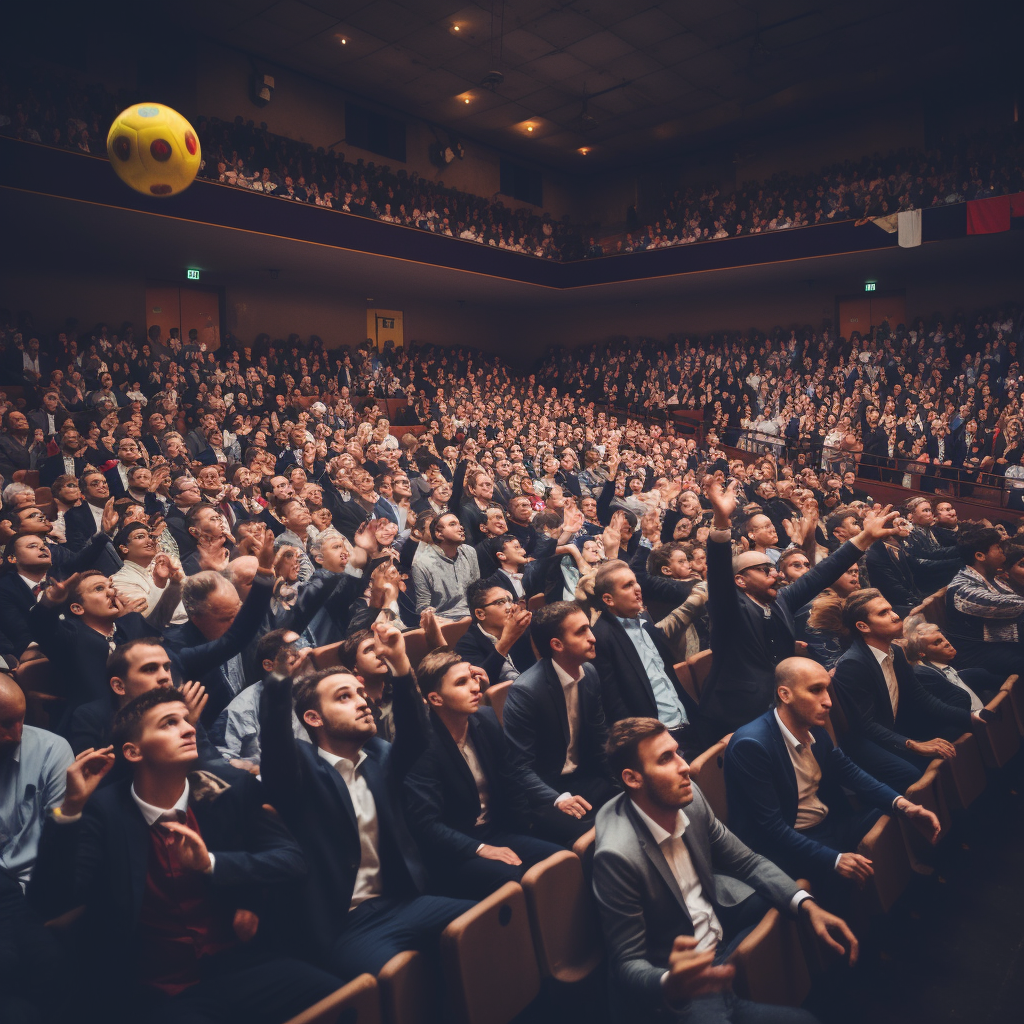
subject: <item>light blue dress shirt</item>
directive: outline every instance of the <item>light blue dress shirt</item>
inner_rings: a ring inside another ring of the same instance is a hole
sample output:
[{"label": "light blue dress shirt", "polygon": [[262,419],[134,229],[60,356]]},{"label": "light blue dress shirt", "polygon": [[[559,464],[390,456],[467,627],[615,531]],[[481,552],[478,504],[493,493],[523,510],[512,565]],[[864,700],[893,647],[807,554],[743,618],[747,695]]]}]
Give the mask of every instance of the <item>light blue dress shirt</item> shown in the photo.
[{"label": "light blue dress shirt", "polygon": [[616,616],[636,650],[640,658],[652,687],[657,705],[659,720],[670,730],[689,724],[686,711],[665,671],[664,662],[653,640],[644,627],[641,618],[624,618]]}]

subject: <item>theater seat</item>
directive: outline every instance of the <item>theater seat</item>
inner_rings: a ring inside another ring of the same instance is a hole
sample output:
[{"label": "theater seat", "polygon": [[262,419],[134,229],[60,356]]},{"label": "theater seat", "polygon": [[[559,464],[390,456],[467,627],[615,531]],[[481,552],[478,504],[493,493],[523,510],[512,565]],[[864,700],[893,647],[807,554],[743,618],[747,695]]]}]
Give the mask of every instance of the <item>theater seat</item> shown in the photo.
[{"label": "theater seat", "polygon": [[928,596],[919,607],[927,622],[937,625],[941,628],[945,628],[946,624],[945,599],[946,587]]},{"label": "theater seat", "polygon": [[895,819],[888,815],[882,815],[858,846],[857,852],[873,861],[874,874],[864,890],[868,897],[870,910],[877,913],[887,913],[908,885],[912,875],[912,869],[900,827]]},{"label": "theater seat", "polygon": [[404,632],[404,638],[407,655],[412,666],[415,670],[424,656],[429,653],[424,629],[420,628]]},{"label": "theater seat", "polygon": [[35,489],[35,501],[37,506],[44,507],[52,503],[53,500],[51,488],[43,486],[37,486]]},{"label": "theater seat", "polygon": [[849,731],[844,711],[831,682],[828,688],[828,694],[832,703],[829,713],[829,720],[833,736],[838,739],[840,744]]},{"label": "theater seat", "polygon": [[340,664],[340,654],[341,644],[340,642],[313,649],[312,656],[313,663],[318,670],[321,669],[334,667]]},{"label": "theater seat", "polygon": [[545,596],[543,593],[539,593],[532,596],[528,599],[527,606],[530,611],[535,611],[544,606],[545,604]]},{"label": "theater seat", "polygon": [[692,679],[698,695],[701,693],[710,673],[712,665],[712,653],[709,649],[691,657],[686,660]]},{"label": "theater seat", "polygon": [[425,957],[421,952],[409,950],[396,955],[382,968],[376,979],[379,991],[379,1001],[384,1024],[429,1024],[437,1019],[438,997],[436,982],[432,976]]},{"label": "theater seat", "polygon": [[16,470],[13,475],[13,481],[25,484],[33,488],[39,486],[39,470]]},{"label": "theater seat", "polygon": [[488,687],[484,694],[484,700],[492,707],[499,722],[499,724],[503,724],[503,708],[510,689],[513,684],[512,679],[504,682],[492,685]]},{"label": "theater seat", "polygon": [[582,980],[595,970],[602,958],[601,933],[593,897],[585,880],[581,860],[574,852],[562,851],[533,866],[524,875],[522,880],[537,959],[542,977],[552,977],[559,982],[572,983]]},{"label": "theater seat", "polygon": [[362,974],[332,994],[291,1019],[287,1024],[380,1024],[381,1018],[377,983],[371,974]]},{"label": "theater seat", "polygon": [[[800,937],[798,922],[773,908],[767,912],[760,922],[748,933],[730,956],[729,961],[736,966],[735,989],[740,995],[754,1002],[778,1005],[799,1006],[808,995],[812,984]],[[810,888],[805,881],[797,881],[800,888]]]},{"label": "theater seat", "polygon": [[530,1004],[540,990],[540,975],[531,935],[524,891],[518,883],[509,882],[448,925],[440,938],[442,969],[450,1012],[444,1019],[459,1024],[508,1024]]},{"label": "theater seat", "polygon": [[585,878],[589,887],[591,881],[594,853],[596,842],[596,828],[592,828],[577,840],[573,846],[573,852],[579,858]]},{"label": "theater seat", "polygon": [[1002,689],[985,707],[997,717],[986,723],[973,723],[974,734],[977,738],[985,765],[991,769],[1001,768],[1014,756],[1020,747],[1021,737],[1008,691]]},{"label": "theater seat", "polygon": [[1017,675],[1011,675],[1003,685],[1001,690],[1008,693],[1020,735],[1024,738],[1024,684]]},{"label": "theater seat", "polygon": [[943,761],[939,769],[939,776],[944,796],[950,808],[956,810],[966,810],[986,788],[987,779],[978,741],[973,732],[966,732],[954,744],[957,752],[956,757],[947,761]]},{"label": "theater seat", "polygon": [[684,661],[675,664],[674,668],[676,675],[681,687],[695,703],[699,703],[699,694],[688,664]]},{"label": "theater seat", "polygon": [[453,647],[468,629],[471,623],[471,618],[467,616],[465,618],[451,622],[446,622],[441,625],[441,631],[447,646]]},{"label": "theater seat", "polygon": [[728,810],[724,772],[724,755],[732,734],[728,734],[697,757],[690,765],[691,778],[696,782],[715,814],[724,824],[728,825]]},{"label": "theater seat", "polygon": [[29,659],[27,655],[35,649],[29,649],[26,653],[26,657],[14,671],[13,676],[25,695],[26,703],[26,722],[30,725],[42,728],[48,728],[59,719],[64,709],[66,698],[62,692],[56,692],[60,687],[52,676],[48,659],[42,656]]}]

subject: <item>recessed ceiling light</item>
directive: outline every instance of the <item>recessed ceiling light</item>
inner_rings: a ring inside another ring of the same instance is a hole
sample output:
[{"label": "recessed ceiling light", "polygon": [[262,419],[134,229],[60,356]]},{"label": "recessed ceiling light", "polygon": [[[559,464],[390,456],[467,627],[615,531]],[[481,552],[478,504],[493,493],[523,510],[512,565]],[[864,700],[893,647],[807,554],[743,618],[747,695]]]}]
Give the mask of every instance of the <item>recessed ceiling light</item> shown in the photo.
[{"label": "recessed ceiling light", "polygon": [[528,133],[529,132],[533,132],[534,130],[534,126],[532,125],[527,125],[526,129]]},{"label": "recessed ceiling light", "polygon": [[579,147],[578,151],[580,154],[586,156],[591,152],[590,147]]},{"label": "recessed ceiling light", "polygon": [[348,40],[346,36],[337,33],[335,37],[340,45],[347,45]]},{"label": "recessed ceiling light", "polygon": [[468,104],[470,103],[470,99],[471,98],[467,97],[464,99],[464,103]]},{"label": "recessed ceiling light", "polygon": [[460,25],[456,24],[452,26],[452,31],[456,33],[460,31]]}]

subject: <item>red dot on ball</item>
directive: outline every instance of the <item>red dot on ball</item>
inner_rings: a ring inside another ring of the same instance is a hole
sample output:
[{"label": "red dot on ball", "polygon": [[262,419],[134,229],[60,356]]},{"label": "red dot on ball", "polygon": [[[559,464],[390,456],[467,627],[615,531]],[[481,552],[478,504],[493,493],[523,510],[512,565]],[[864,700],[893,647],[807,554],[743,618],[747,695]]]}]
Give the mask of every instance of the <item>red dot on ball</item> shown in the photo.
[{"label": "red dot on ball", "polygon": [[152,194],[163,195],[170,194],[172,190],[170,185],[166,184],[154,184],[149,187]]},{"label": "red dot on ball", "polygon": [[190,155],[195,155],[197,148],[197,141],[195,135],[190,131],[186,131],[185,136],[185,143],[187,150]]},{"label": "red dot on ball", "polygon": [[127,161],[130,157],[131,153],[131,146],[129,140],[123,136],[118,136],[113,143],[113,149],[116,156],[123,161]]},{"label": "red dot on ball", "polygon": [[163,162],[170,158],[172,151],[170,144],[165,139],[155,139],[150,146],[150,152],[154,159]]}]

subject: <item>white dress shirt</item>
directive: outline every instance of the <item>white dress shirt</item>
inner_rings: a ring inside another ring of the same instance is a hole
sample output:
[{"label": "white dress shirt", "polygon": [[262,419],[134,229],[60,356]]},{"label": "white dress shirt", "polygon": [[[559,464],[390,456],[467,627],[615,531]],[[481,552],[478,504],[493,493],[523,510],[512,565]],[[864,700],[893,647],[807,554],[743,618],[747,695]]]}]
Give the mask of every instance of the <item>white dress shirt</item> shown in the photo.
[{"label": "white dress shirt", "polygon": [[940,664],[932,661],[926,661],[925,663],[943,675],[949,682],[963,690],[969,695],[971,703],[970,709],[972,714],[976,714],[984,708],[984,702],[962,678],[952,666]]},{"label": "white dress shirt", "polygon": [[[161,808],[148,803],[138,796],[132,784],[130,791],[131,797],[139,808],[146,822],[147,826],[151,827],[159,821],[182,821],[187,811],[190,788],[188,780],[186,778],[182,794],[171,808]],[[205,873],[210,875],[214,872],[215,855],[208,851],[210,864]]]},{"label": "white dress shirt", "polygon": [[95,523],[96,532],[102,532],[102,521],[104,510],[103,506],[98,507],[89,502],[85,502],[86,505],[92,513]]},{"label": "white dress shirt", "polygon": [[776,709],[774,715],[786,744],[787,749],[796,777],[798,793],[798,808],[794,828],[798,831],[810,828],[824,821],[828,814],[828,808],[817,795],[822,775],[821,770],[812,750],[815,741],[812,735],[808,744],[804,744],[793,735],[783,722]]},{"label": "white dress shirt", "polygon": [[883,651],[873,646],[868,645],[882,669],[889,695],[894,719],[897,713],[899,700],[898,684],[894,667],[894,659],[891,646],[888,651]]},{"label": "white dress shirt", "polygon": [[714,947],[722,940],[724,932],[711,904],[703,894],[700,881],[685,843],[682,837],[690,823],[682,810],[678,810],[675,826],[671,834],[649,817],[634,803],[633,807],[650,832],[662,853],[683,897],[686,909],[693,926],[693,935],[697,942],[696,951],[701,952]]},{"label": "white dress shirt", "polygon": [[563,775],[574,772],[578,766],[579,704],[578,688],[584,677],[584,670],[582,665],[577,677],[573,678],[556,662],[552,659],[552,666],[561,685],[565,700],[569,731],[569,739],[566,752],[566,758],[562,771]]},{"label": "white dress shirt", "polygon": [[33,600],[37,602],[39,601],[45,588],[46,584],[45,578],[38,583],[19,573],[19,577],[26,585],[33,592],[38,585],[41,589],[33,595]]},{"label": "white dress shirt", "polygon": [[522,583],[522,573],[510,573],[504,569],[498,570],[503,573],[509,581],[515,593],[517,600],[522,598],[526,595]]},{"label": "white dress shirt", "polygon": [[480,811],[475,822],[476,827],[487,824],[489,817],[489,785],[470,737],[468,731],[464,741],[456,744],[469,768],[474,780],[480,805]]},{"label": "white dress shirt", "polygon": [[361,855],[350,905],[350,911],[369,899],[379,896],[382,892],[382,879],[379,852],[379,825],[374,798],[361,772],[361,767],[367,756],[362,750],[355,764],[345,758],[318,748],[319,755],[338,771],[345,783],[352,801],[359,833]]}]

